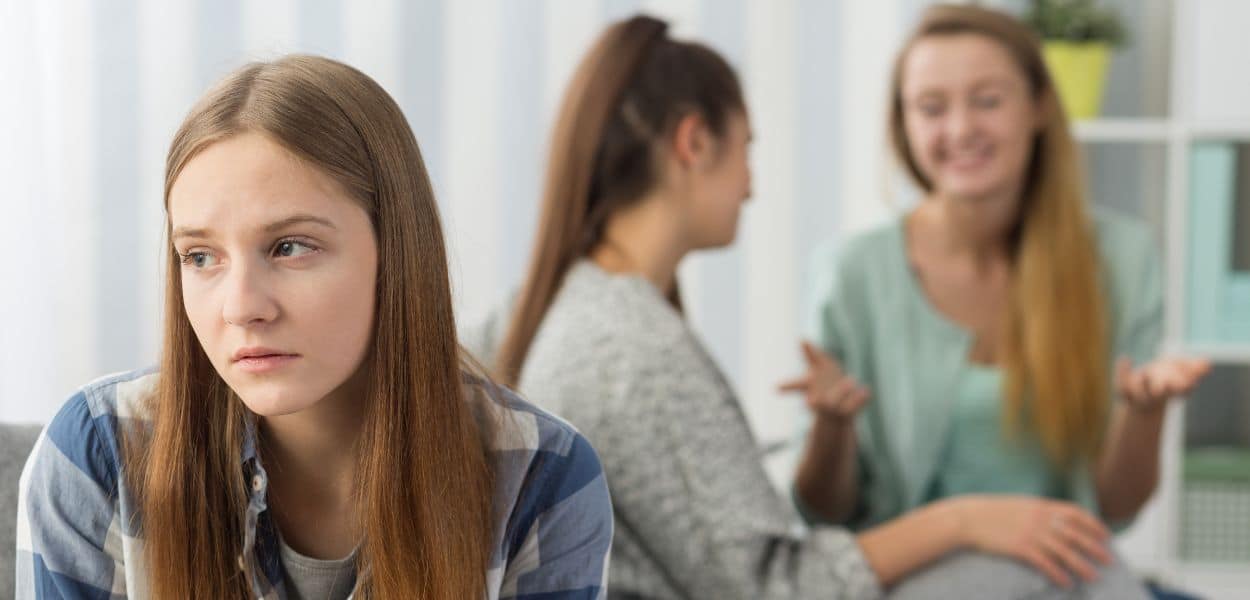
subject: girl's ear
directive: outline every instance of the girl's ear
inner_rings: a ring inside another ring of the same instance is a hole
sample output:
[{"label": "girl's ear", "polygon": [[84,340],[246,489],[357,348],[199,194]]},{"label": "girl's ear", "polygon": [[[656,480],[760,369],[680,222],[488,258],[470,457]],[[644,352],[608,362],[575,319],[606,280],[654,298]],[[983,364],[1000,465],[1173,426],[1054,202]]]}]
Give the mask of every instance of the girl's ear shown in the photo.
[{"label": "girl's ear", "polygon": [[714,148],[714,142],[702,116],[695,112],[690,112],[681,118],[674,130],[671,143],[671,150],[680,165],[685,168],[701,167],[710,161]]}]

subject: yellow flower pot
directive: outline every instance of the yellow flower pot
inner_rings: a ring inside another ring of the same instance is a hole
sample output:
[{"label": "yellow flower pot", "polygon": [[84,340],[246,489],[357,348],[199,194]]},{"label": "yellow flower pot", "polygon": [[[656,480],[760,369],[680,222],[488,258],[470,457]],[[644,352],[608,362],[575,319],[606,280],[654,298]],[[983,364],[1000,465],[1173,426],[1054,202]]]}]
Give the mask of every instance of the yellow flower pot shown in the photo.
[{"label": "yellow flower pot", "polygon": [[1099,112],[1110,55],[1110,48],[1107,43],[1093,42],[1082,43],[1059,41],[1046,41],[1043,46],[1044,58],[1068,118],[1072,120],[1089,119],[1097,116]]}]

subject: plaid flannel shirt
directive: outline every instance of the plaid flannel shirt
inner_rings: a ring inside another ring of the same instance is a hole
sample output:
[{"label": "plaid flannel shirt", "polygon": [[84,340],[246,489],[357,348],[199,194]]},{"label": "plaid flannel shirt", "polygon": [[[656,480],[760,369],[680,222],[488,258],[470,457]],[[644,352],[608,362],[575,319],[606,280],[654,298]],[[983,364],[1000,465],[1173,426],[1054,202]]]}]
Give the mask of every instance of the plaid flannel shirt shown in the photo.
[{"label": "plaid flannel shirt", "polygon": [[[16,599],[66,599],[148,599],[138,499],[121,474],[120,435],[133,420],[147,421],[141,402],[153,392],[158,374],[150,369],[106,377],[87,385],[72,396],[40,436],[21,476],[17,528]],[[496,534],[484,597],[490,599],[597,599],[606,597],[606,576],[612,533],[612,514],[604,475],[594,449],[568,424],[505,391],[488,405],[512,426],[501,428],[491,448],[496,470]],[[255,451],[255,434],[251,430],[245,439],[240,475],[248,480],[249,501],[243,510],[246,527],[239,562],[250,561],[252,594],[263,599],[286,599],[276,526],[266,509],[267,476]]]}]

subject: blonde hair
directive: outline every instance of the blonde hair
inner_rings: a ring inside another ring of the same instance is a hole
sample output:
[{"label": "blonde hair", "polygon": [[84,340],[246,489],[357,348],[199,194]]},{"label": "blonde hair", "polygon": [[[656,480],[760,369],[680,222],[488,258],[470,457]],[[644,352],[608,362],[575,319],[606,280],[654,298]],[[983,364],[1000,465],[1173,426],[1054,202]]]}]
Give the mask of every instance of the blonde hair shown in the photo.
[{"label": "blonde hair", "polygon": [[[369,214],[377,241],[376,318],[365,368],[368,380],[363,431],[356,449],[361,540],[358,558],[358,597],[461,599],[483,595],[492,534],[492,473],[485,444],[487,428],[464,393],[460,352],[456,337],[444,244],[436,204],[416,141],[400,109],[377,83],[352,67],[324,58],[300,55],[245,66],[224,79],[193,107],[175,136],[168,155],[165,183],[166,209],[171,188],[185,165],[210,144],[246,132],[260,132],[336,180]],[[196,338],[184,309],[178,255],[168,248],[164,335],[159,385],[152,404],[153,427],[142,443],[128,443],[129,474],[141,492],[143,531],[152,595],[158,598],[251,598],[251,558],[240,565],[247,494],[240,467],[242,437],[254,417],[214,370]]]},{"label": "blonde hair", "polygon": [[902,67],[909,50],[921,39],[933,36],[967,34],[983,35],[999,44],[1011,57],[1029,83],[1036,106],[1044,112],[1045,124],[1034,140],[1018,222],[1013,235],[1014,272],[1002,341],[1007,430],[1019,431],[1026,426],[1035,432],[1051,461],[1062,466],[1095,455],[1099,450],[1109,408],[1110,390],[1109,332],[1096,245],[1086,209],[1078,150],[1041,55],[1038,38],[1023,23],[1004,13],[969,5],[936,5],[927,10],[894,62],[890,96],[889,135],[895,154],[916,184],[929,193],[933,184],[920,169],[906,138],[901,87]]}]

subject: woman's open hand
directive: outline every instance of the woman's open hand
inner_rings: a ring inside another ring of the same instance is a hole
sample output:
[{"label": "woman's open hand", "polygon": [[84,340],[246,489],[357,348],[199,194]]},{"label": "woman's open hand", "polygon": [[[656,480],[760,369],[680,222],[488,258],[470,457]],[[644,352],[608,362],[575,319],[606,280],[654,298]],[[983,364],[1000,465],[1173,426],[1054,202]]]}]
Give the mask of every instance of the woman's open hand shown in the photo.
[{"label": "woman's open hand", "polygon": [[807,406],[818,416],[826,417],[838,421],[847,421],[854,417],[867,402],[869,395],[868,390],[860,385],[851,377],[845,374],[841,366],[835,359],[814,346],[805,340],[801,345],[809,369],[804,376],[782,383],[779,388],[782,392],[803,392]]},{"label": "woman's open hand", "polygon": [[1184,395],[1191,391],[1197,384],[1211,369],[1211,361],[1203,359],[1165,358],[1156,360],[1134,368],[1130,360],[1123,357],[1116,362],[1115,385],[1117,395],[1132,408],[1140,411],[1151,412],[1164,406],[1170,398]]}]

